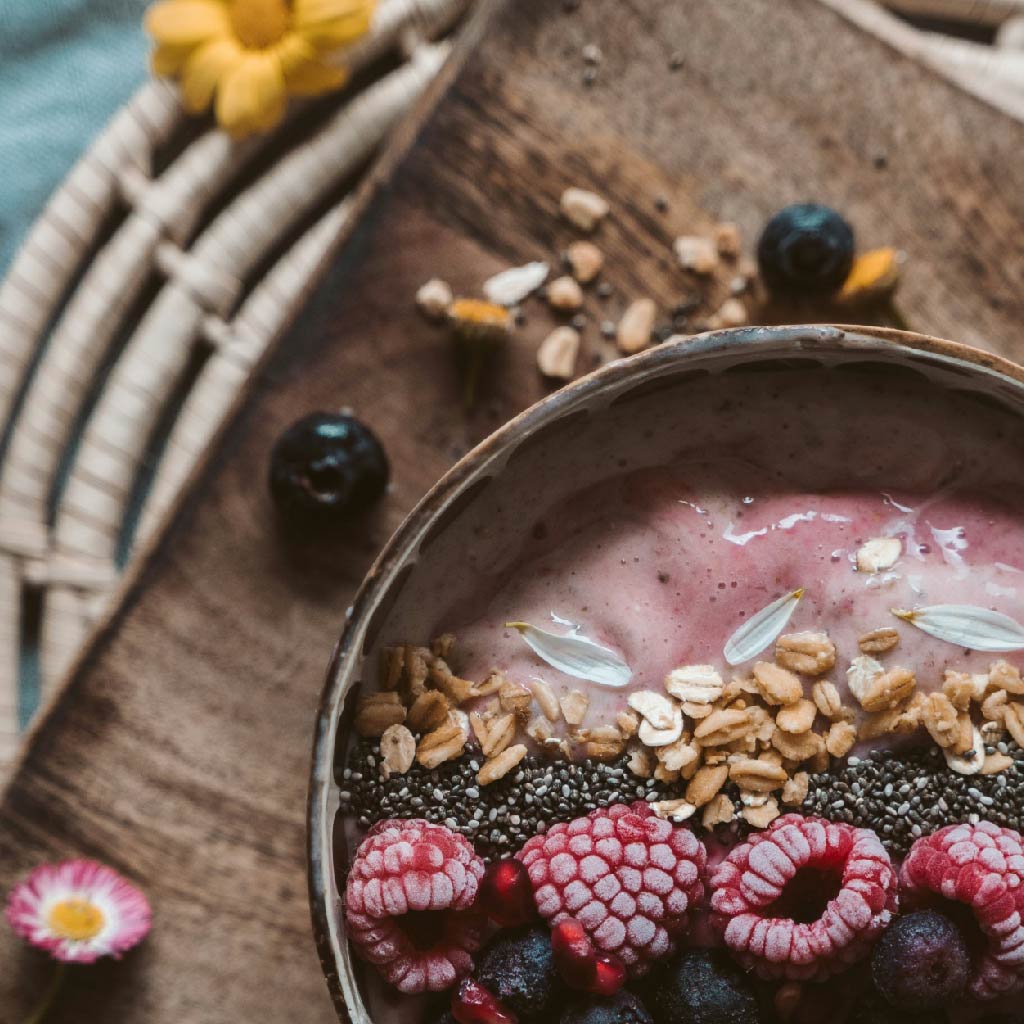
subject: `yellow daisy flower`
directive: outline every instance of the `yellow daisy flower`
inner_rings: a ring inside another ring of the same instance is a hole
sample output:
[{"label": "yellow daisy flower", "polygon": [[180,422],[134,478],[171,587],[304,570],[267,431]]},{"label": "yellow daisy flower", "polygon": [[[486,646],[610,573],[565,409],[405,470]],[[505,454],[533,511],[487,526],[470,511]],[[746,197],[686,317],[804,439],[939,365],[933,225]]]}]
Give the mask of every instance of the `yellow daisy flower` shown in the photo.
[{"label": "yellow daisy flower", "polygon": [[214,103],[217,122],[235,137],[273,128],[283,116],[288,95],[314,95],[338,88],[347,80],[346,69],[327,60],[328,55],[360,38],[370,27],[376,0],[160,0],[147,10],[144,25],[157,44],[150,60],[154,74],[179,78],[183,103],[190,112],[201,113]]}]

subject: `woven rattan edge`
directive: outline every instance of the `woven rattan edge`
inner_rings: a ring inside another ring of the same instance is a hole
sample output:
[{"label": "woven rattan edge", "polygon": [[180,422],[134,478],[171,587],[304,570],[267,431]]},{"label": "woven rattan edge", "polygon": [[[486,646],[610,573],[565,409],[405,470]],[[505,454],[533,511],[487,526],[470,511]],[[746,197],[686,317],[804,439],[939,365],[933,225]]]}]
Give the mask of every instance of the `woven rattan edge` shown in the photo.
[{"label": "woven rattan edge", "polygon": [[84,669],[106,643],[141,593],[147,575],[159,561],[163,547],[173,540],[172,524],[190,503],[198,499],[199,487],[210,471],[226,435],[246,400],[261,367],[271,358],[340,248],[350,238],[367,208],[388,184],[442,96],[449,90],[456,74],[501,0],[480,0],[472,14],[459,29],[448,60],[385,145],[372,167],[350,196],[350,215],[343,219],[336,237],[327,247],[297,298],[290,315],[284,319],[254,366],[254,372],[227,411],[221,431],[191,469],[183,485],[147,537],[142,540],[127,569],[113,589],[108,606],[90,628],[89,634],[67,669],[22,736],[20,747],[11,763],[7,776],[0,779],[0,800],[5,794],[36,742],[59,713],[62,702],[73,694]]}]

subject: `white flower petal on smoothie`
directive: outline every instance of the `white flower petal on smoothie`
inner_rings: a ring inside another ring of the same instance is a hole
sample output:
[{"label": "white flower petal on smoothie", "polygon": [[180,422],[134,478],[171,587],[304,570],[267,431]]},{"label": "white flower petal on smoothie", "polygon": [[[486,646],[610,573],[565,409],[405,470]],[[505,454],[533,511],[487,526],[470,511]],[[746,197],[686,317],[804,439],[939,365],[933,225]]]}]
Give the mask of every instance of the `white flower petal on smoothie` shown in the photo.
[{"label": "white flower petal on smoothie", "polygon": [[798,588],[775,600],[744,622],[730,637],[725,644],[724,653],[727,662],[734,667],[754,658],[776,640],[788,623],[800,600],[805,592],[803,588]]},{"label": "white flower petal on smoothie", "polygon": [[1024,626],[1005,614],[978,606],[966,605],[937,605],[911,610],[891,609],[893,614],[935,638],[969,649],[984,652],[1006,652],[1024,649]]},{"label": "white flower petal on smoothie", "polygon": [[616,688],[628,685],[634,673],[618,654],[579,634],[559,635],[548,632],[524,622],[507,622],[505,627],[516,629],[530,648],[549,665],[569,676]]}]

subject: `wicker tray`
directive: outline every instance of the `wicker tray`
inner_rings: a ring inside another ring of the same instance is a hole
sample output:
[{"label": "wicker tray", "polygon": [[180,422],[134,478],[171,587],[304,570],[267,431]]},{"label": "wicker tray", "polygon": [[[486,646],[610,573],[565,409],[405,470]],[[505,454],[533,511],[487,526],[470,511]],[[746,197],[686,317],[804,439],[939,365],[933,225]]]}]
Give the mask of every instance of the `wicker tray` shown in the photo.
[{"label": "wicker tray", "polygon": [[19,728],[32,710],[18,684],[33,646],[38,645],[38,675],[43,702],[74,658],[91,626],[108,606],[130,552],[150,538],[194,464],[217,431],[267,345],[292,313],[310,276],[346,223],[351,183],[442,65],[448,44],[434,41],[456,23],[469,0],[382,0],[371,33],[353,50],[352,63],[359,88],[297,110],[277,134],[241,143],[186,118],[171,84],[155,80],[143,86],[80,159],[33,228],[0,288],[0,422],[5,424],[0,493],[0,780],[16,750]]}]

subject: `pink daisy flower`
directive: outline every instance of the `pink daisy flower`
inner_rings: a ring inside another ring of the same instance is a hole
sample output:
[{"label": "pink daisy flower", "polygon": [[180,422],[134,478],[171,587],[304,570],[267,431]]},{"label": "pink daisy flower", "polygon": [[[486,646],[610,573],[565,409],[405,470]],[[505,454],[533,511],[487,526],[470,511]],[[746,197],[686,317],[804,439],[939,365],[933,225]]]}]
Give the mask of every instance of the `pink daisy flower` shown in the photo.
[{"label": "pink daisy flower", "polygon": [[140,942],[151,928],[151,909],[145,896],[111,868],[89,860],[70,860],[59,864],[39,866],[10,892],[5,914],[15,932],[30,943],[50,953],[56,960],[68,963],[91,963],[104,956],[119,957]]}]

